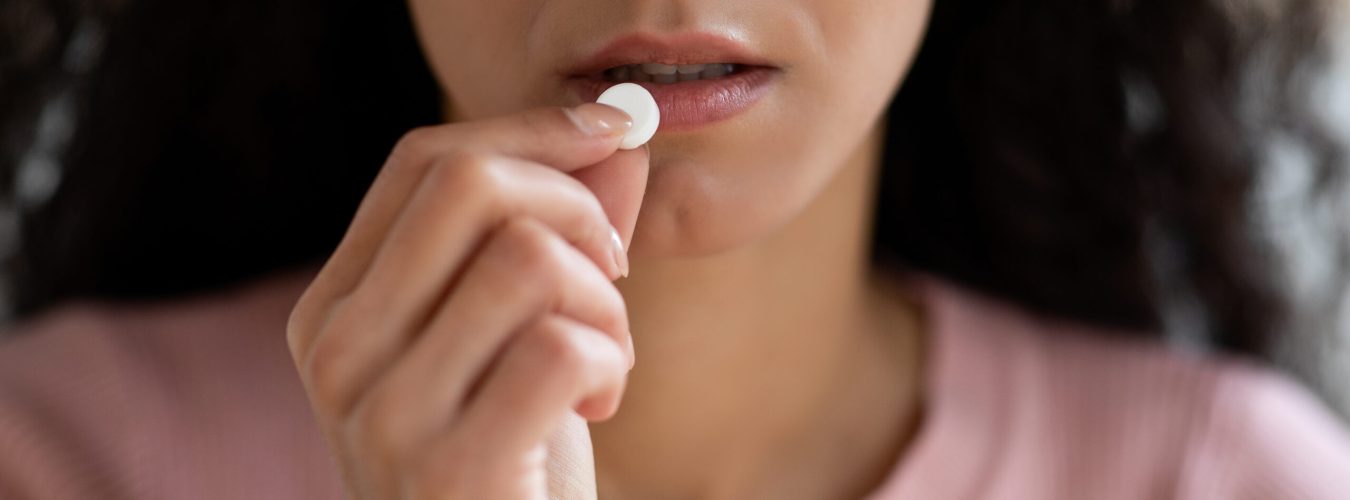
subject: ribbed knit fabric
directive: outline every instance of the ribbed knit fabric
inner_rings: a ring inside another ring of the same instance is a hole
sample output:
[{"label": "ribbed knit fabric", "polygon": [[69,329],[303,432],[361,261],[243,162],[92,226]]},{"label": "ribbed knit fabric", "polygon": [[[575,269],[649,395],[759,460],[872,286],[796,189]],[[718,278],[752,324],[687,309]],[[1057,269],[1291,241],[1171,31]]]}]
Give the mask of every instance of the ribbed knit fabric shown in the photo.
[{"label": "ribbed knit fabric", "polygon": [[1182,355],[1135,335],[1030,315],[1006,304],[935,279],[919,279],[920,294],[925,300],[932,333],[925,422],[914,445],[872,500],[951,499],[990,500],[1056,499],[1350,500],[1350,434],[1320,401],[1285,375],[1231,358]]},{"label": "ribbed knit fabric", "polygon": [[[1182,356],[1153,343],[1114,337],[1098,329],[1031,316],[1007,305],[933,278],[917,280],[931,335],[924,421],[914,443],[872,500],[981,499],[1350,499],[1350,439],[1341,423],[1303,389],[1275,372],[1233,360]],[[290,308],[310,277],[300,272],[209,297],[159,304],[69,304],[28,322],[0,345],[0,499],[277,499],[342,498],[339,477],[311,415],[285,346],[284,325]]]}]

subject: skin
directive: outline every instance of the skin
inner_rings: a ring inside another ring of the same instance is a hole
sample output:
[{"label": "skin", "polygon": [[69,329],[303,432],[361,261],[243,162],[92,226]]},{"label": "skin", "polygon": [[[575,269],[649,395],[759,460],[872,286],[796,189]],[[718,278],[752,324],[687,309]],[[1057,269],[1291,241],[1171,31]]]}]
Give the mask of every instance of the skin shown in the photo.
[{"label": "skin", "polygon": [[[410,132],[392,151],[341,243],[297,304],[287,329],[291,350],[317,416],[353,498],[835,498],[859,496],[876,487],[902,454],[918,422],[922,364],[922,315],[897,277],[879,276],[866,266],[872,198],[880,156],[879,119],[913,58],[930,10],[929,0],[680,2],[596,0],[533,1],[410,0],[413,16],[429,63],[447,96],[447,124]],[[693,130],[657,134],[647,149],[616,151],[627,117],[611,107],[581,103],[562,86],[560,71],[616,36],[629,32],[713,31],[742,41],[783,71],[773,91],[752,108],[731,119]]]}]

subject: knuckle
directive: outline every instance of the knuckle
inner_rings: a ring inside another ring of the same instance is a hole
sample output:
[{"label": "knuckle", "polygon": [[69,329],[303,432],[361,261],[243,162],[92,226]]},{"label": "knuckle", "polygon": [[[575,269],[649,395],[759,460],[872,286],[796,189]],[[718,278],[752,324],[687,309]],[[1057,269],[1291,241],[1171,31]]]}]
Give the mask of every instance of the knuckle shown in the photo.
[{"label": "knuckle", "polygon": [[587,228],[584,237],[591,237],[602,238],[608,244],[610,233],[611,224],[602,204],[592,191],[575,179],[568,177],[571,182],[565,183],[567,187],[559,190],[560,194],[567,199],[571,206],[578,207],[577,216],[582,220],[574,221],[582,227]]},{"label": "knuckle", "polygon": [[340,374],[338,363],[333,362],[331,356],[325,356],[325,344],[319,344],[306,362],[306,373],[307,383],[311,396],[315,403],[323,413],[331,415],[339,413],[342,390],[342,378]]},{"label": "knuckle", "polygon": [[385,461],[391,461],[402,456],[405,447],[400,443],[397,431],[400,427],[399,417],[401,413],[400,409],[388,403],[387,398],[373,394],[369,404],[360,404],[352,417],[346,423],[345,435],[350,445],[357,447],[362,454],[381,458]]},{"label": "knuckle", "polygon": [[629,326],[626,304],[622,296],[613,286],[606,283],[609,288],[609,293],[600,294],[599,299],[605,301],[605,306],[600,311],[597,320],[601,323],[593,326],[604,332],[620,332],[626,336]]},{"label": "knuckle", "polygon": [[[321,340],[312,348],[304,367],[307,383],[313,399],[326,414],[339,415],[345,412],[349,396],[348,369],[343,343]],[[323,337],[336,336],[331,332],[324,332]]]},{"label": "knuckle", "polygon": [[316,338],[327,314],[333,302],[342,303],[342,297],[332,299],[320,293],[317,284],[311,284],[301,295],[293,306],[287,318],[286,327],[286,340],[294,362],[298,367],[311,347],[310,345]]},{"label": "knuckle", "polygon": [[564,267],[559,250],[543,228],[537,223],[525,217],[513,217],[501,228],[499,237],[494,241],[493,255],[503,269],[520,279],[527,280],[532,287],[553,292],[561,281],[561,275]]},{"label": "knuckle", "polygon": [[391,156],[408,157],[413,157],[421,155],[427,150],[428,146],[431,142],[431,138],[434,134],[434,128],[430,126],[425,126],[412,129],[403,134],[395,144]]},{"label": "knuckle", "polygon": [[521,355],[525,358],[524,362],[550,374],[550,379],[569,386],[580,377],[588,362],[587,350],[575,336],[570,334],[553,319],[545,319],[533,331],[527,342],[523,344],[524,351]]},{"label": "knuckle", "polygon": [[416,179],[422,176],[435,150],[434,145],[442,143],[444,139],[437,141],[437,136],[443,136],[442,126],[425,126],[412,129],[407,132],[396,142],[381,168],[380,177]]},{"label": "knuckle", "polygon": [[426,182],[435,182],[442,189],[478,189],[488,186],[494,180],[490,174],[491,163],[485,154],[471,151],[458,150],[447,153],[436,162],[431,171]]},{"label": "knuckle", "polygon": [[441,156],[437,164],[442,170],[441,174],[446,176],[443,180],[447,182],[466,184],[473,184],[484,181],[490,180],[485,176],[492,163],[490,156],[482,152],[462,149],[447,152]]},{"label": "knuckle", "polygon": [[424,182],[432,183],[432,188],[446,197],[471,205],[488,204],[500,198],[499,194],[506,184],[496,172],[492,158],[487,154],[470,151],[457,151],[448,153],[433,165]]},{"label": "knuckle", "polygon": [[303,299],[291,310],[288,316],[286,327],[286,337],[288,348],[291,354],[293,362],[297,363],[304,358],[307,340],[311,337],[311,314]]}]

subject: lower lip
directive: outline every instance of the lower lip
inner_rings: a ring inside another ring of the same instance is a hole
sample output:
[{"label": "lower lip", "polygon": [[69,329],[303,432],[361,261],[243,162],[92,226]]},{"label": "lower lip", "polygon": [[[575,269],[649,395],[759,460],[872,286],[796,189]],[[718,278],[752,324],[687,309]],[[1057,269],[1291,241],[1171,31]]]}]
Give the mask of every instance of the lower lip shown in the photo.
[{"label": "lower lip", "polygon": [[[765,67],[749,67],[720,79],[690,81],[671,83],[634,82],[648,90],[656,101],[661,113],[659,131],[689,130],[730,118],[750,108],[771,89],[779,74],[778,69]],[[617,83],[597,77],[573,77],[567,81],[573,91],[586,102],[594,102],[603,91]]]}]

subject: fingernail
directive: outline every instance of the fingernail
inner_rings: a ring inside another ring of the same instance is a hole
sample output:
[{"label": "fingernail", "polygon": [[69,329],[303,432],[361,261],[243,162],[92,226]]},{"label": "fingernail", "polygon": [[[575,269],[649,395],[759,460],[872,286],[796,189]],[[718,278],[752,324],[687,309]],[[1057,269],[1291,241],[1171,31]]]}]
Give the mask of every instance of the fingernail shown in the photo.
[{"label": "fingernail", "polygon": [[628,277],[629,265],[623,243],[616,229],[611,226],[611,238],[613,258],[617,269],[622,277]]},{"label": "fingernail", "polygon": [[617,136],[626,133],[632,126],[632,120],[626,113],[614,107],[596,103],[587,103],[573,108],[565,108],[565,112],[571,120],[583,133],[593,136]]}]

